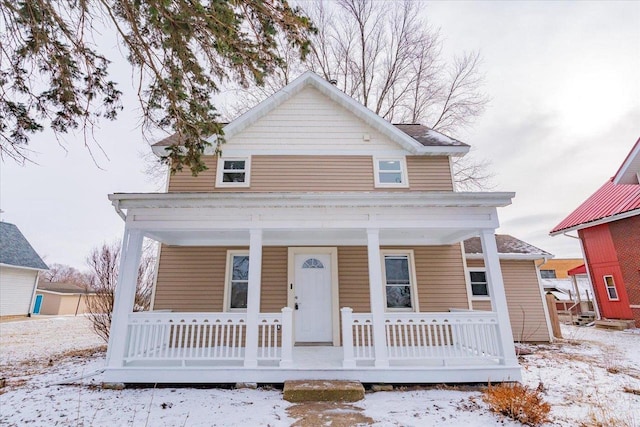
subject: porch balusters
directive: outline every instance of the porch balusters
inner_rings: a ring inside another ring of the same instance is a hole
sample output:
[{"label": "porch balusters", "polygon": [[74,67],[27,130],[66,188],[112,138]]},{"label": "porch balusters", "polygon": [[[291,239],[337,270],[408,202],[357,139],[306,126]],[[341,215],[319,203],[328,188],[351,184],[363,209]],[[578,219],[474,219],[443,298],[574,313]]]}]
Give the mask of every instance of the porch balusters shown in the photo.
[{"label": "porch balusters", "polygon": [[282,310],[282,316],[281,347],[282,345],[280,367],[283,368],[290,368],[293,364],[293,310],[289,307],[284,307]]},{"label": "porch balusters", "polygon": [[492,306],[498,318],[499,338],[499,344],[500,352],[504,359],[502,363],[509,366],[517,366],[518,362],[516,357],[512,333],[503,280],[495,237],[494,230],[482,230],[480,236],[488,285],[489,294],[492,301]]}]

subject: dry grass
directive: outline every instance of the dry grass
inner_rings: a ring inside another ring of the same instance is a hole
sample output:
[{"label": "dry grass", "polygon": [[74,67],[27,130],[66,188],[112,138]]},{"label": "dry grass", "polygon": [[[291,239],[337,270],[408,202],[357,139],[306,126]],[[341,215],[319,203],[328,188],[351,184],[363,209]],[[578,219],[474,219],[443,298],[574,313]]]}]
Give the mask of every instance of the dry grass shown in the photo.
[{"label": "dry grass", "polygon": [[489,406],[492,411],[502,414],[525,425],[534,426],[539,426],[550,420],[549,415],[551,408],[550,404],[544,402],[541,396],[542,383],[534,390],[518,383],[504,383],[495,386],[489,385],[483,394],[483,399]]}]

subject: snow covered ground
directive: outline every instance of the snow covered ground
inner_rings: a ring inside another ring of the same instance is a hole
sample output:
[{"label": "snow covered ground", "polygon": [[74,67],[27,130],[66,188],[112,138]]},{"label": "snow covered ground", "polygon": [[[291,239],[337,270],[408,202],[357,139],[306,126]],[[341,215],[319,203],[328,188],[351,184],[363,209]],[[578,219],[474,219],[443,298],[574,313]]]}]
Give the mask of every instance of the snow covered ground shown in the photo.
[{"label": "snow covered ground", "polygon": [[[113,390],[102,390],[100,374],[81,380],[73,381],[73,385],[58,385],[54,383],[89,374],[101,368],[104,361],[104,345],[91,331],[88,321],[81,317],[53,317],[0,324],[0,377],[6,378],[7,384],[0,391],[0,425],[73,426],[239,426],[339,425],[420,426],[431,425],[452,426],[465,425],[470,426],[519,425],[490,412],[482,400],[479,387],[409,387],[391,392],[367,393],[365,400],[352,404],[316,404],[294,405],[282,400],[281,390],[268,388],[253,390],[231,390],[216,388],[161,388]],[[552,425],[563,426],[590,425],[640,426],[640,396],[632,391],[640,392],[640,330],[621,332],[567,326],[562,328],[566,339],[550,345],[527,346],[534,354],[521,357],[525,384],[535,389],[542,382],[543,396],[552,406]]]}]

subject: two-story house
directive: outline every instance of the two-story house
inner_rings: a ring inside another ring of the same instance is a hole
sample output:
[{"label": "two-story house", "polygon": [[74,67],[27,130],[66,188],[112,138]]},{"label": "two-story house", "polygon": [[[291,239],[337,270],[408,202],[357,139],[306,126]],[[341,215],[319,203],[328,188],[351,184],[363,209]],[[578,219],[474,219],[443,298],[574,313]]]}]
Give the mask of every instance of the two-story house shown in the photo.
[{"label": "two-story house", "polygon": [[[107,359],[106,380],[128,382],[220,383],[241,381],[278,382],[293,379],[352,379],[367,382],[482,382],[520,379],[495,233],[498,223],[497,208],[511,204],[512,192],[455,192],[451,166],[452,157],[467,154],[469,146],[420,125],[392,125],[313,73],[308,72],[225,127],[225,143],[220,157],[205,152],[207,170],[194,178],[188,171],[171,175],[166,194],[111,194],[109,198],[125,221],[122,260]],[[162,243],[151,312],[132,312],[137,269],[144,236]],[[484,311],[472,310],[470,284],[463,241],[476,236],[473,266],[483,268],[473,287],[485,300]],[[176,140],[170,138],[153,146],[158,154]]]}]

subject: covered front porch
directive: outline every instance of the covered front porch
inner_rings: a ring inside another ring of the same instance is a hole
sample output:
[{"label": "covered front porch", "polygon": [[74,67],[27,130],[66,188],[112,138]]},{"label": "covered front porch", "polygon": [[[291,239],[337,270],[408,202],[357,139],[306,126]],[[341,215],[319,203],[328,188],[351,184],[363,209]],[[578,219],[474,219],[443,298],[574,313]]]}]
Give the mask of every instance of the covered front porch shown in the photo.
[{"label": "covered front porch", "polygon": [[[350,379],[368,382],[412,383],[508,381],[520,380],[520,371],[515,355],[494,235],[497,222],[494,206],[507,204],[510,194],[495,193],[410,195],[392,193],[383,195],[305,194],[295,195],[223,195],[201,194],[111,195],[111,199],[126,221],[121,270],[114,310],[106,373],[107,381],[169,383],[281,382],[294,379]],[[172,310],[133,313],[135,280],[144,236],[176,247],[246,247],[249,260],[246,284],[246,309],[197,312]],[[454,245],[472,235],[481,235],[493,312],[477,312],[454,306],[435,312],[420,309],[415,283],[408,309],[390,309],[390,284],[384,276],[385,248],[400,248],[430,245]],[[338,248],[366,247],[368,306],[354,310],[339,297],[343,282],[338,280]],[[296,254],[319,254],[313,260],[331,265],[331,293],[325,309],[308,315],[309,299],[298,299],[300,285],[296,279]],[[276,245],[289,247],[289,280],[280,285],[287,291],[285,305],[278,310],[265,310],[262,301],[264,249]],[[329,325],[324,339],[310,339],[299,325],[318,323],[326,310]]]}]

